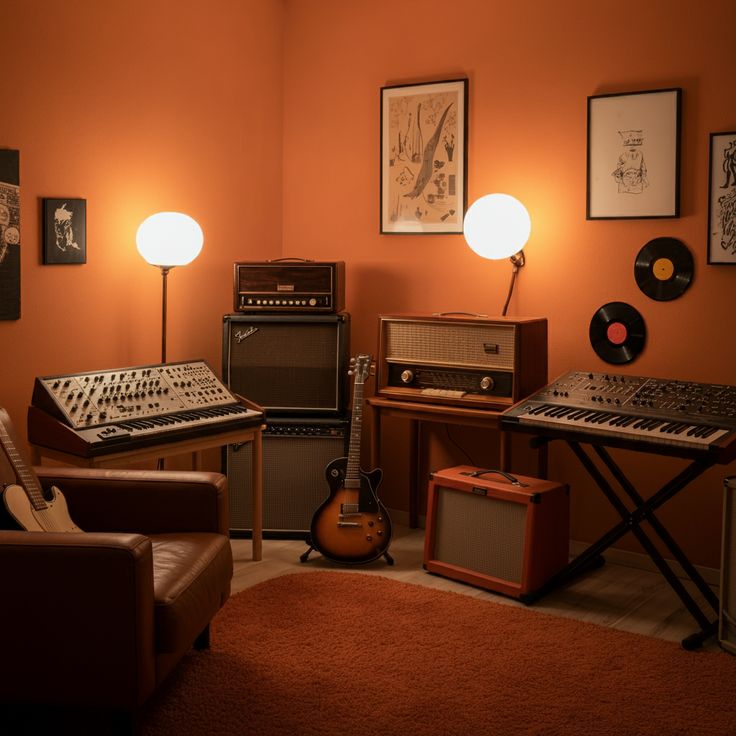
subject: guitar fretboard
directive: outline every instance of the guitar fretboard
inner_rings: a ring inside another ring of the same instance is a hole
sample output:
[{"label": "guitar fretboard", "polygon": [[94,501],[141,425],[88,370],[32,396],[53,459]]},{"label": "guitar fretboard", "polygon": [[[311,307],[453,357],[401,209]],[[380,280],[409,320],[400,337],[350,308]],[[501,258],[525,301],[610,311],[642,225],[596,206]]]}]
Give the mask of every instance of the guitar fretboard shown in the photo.
[{"label": "guitar fretboard", "polygon": [[36,476],[26,464],[23,458],[15,446],[7,430],[2,421],[0,421],[0,443],[20,482],[33,506],[36,511],[46,509],[48,505],[45,500],[42,493]]}]

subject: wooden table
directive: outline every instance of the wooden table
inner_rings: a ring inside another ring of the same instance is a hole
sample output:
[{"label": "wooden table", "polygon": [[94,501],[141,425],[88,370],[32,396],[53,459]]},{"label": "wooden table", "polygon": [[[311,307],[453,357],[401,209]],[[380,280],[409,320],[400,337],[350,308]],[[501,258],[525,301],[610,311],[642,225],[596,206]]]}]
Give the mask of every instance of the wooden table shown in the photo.
[{"label": "wooden table", "polygon": [[[420,437],[421,423],[426,422],[474,427],[498,432],[498,441],[501,470],[508,470],[511,462],[511,445],[505,432],[501,430],[500,419],[502,412],[498,411],[389,399],[378,397],[370,397],[366,401],[373,411],[371,439],[371,468],[381,467],[381,421],[383,417],[393,417],[408,420],[410,424],[409,449],[409,523],[411,528],[417,528],[418,518]],[[547,457],[546,444],[538,449],[538,475],[542,478],[547,476]]]},{"label": "wooden table", "polygon": [[75,466],[99,468],[120,468],[130,464],[182,454],[191,453],[193,470],[202,470],[201,452],[205,450],[237,443],[253,442],[252,483],[253,490],[252,509],[253,524],[252,535],[252,557],[254,561],[262,560],[263,501],[262,444],[262,425],[258,423],[254,425],[191,439],[153,444],[144,447],[113,452],[91,457],[84,457],[30,442],[32,464],[40,465],[44,457]]}]

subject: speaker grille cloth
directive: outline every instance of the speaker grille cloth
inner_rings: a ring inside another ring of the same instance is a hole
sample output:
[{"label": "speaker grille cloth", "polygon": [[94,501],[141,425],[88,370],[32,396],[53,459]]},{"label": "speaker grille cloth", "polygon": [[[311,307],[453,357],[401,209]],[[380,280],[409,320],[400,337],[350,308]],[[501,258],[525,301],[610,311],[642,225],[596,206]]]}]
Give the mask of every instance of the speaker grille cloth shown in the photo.
[{"label": "speaker grille cloth", "polygon": [[734,503],[734,495],[736,491],[736,479],[728,478],[726,482],[726,489],[724,497],[724,533],[722,555],[722,565],[721,616],[722,623],[721,634],[721,640],[730,644],[732,651],[736,644],[736,568],[735,559],[736,555],[734,534],[736,530],[736,503]]},{"label": "speaker grille cloth", "polygon": [[338,331],[340,323],[253,322],[257,330],[239,342],[236,334],[246,332],[250,325],[247,321],[230,325],[229,386],[231,390],[244,396],[267,409],[339,409],[338,386]]},{"label": "speaker grille cloth", "polygon": [[527,509],[525,505],[440,487],[438,491],[435,527],[435,559],[509,582],[522,584],[525,526]]},{"label": "speaker grille cloth", "polygon": [[[263,436],[263,530],[300,531],[309,532],[313,514],[317,507],[330,493],[324,474],[326,465],[334,459],[346,455],[344,437],[299,436],[279,436],[269,437]],[[248,443],[236,449],[229,445],[227,467],[230,513],[230,528],[234,530],[252,530],[252,444]]]},{"label": "speaker grille cloth", "polygon": [[[486,367],[506,369],[512,369],[514,365],[514,337],[515,327],[511,325],[483,325],[444,324],[395,321],[385,321],[386,355],[391,360],[414,362],[430,361],[434,364],[442,363],[470,367]],[[498,353],[485,351],[486,345],[498,345]]]}]

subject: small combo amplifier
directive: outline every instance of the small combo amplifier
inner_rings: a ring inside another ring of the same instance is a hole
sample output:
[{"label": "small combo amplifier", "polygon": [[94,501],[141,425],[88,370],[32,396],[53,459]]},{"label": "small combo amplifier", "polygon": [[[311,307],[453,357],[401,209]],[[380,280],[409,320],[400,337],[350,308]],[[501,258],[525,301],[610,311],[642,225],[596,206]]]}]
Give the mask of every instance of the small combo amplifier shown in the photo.
[{"label": "small combo amplifier", "polygon": [[379,350],[376,394],[387,398],[410,401],[422,401],[484,409],[503,410],[545,385],[547,381],[547,320],[543,319],[490,318],[453,313],[425,315],[382,315],[379,322]]},{"label": "small combo amplifier", "polygon": [[223,353],[223,377],[231,391],[242,396],[263,408],[269,416],[306,414],[327,416],[345,413],[348,389],[349,314],[343,313],[330,315],[307,314],[293,315],[238,314],[224,316]]},{"label": "small combo amplifier", "polygon": [[[263,518],[264,536],[288,538],[307,538],[314,512],[330,493],[324,469],[333,460],[347,455],[350,421],[345,418],[339,419],[286,418],[267,421],[262,436],[263,489]],[[231,535],[244,536],[252,532],[252,442],[239,445],[229,445],[223,452],[224,472],[228,477],[229,500]]]},{"label": "small combo amplifier", "polygon": [[424,568],[429,572],[510,596],[528,602],[539,588],[567,564],[569,556],[569,490],[566,484],[467,466],[457,466],[433,473],[430,479],[424,553]]},{"label": "small combo amplifier", "polygon": [[736,498],[736,475],[724,479],[722,553],[720,579],[720,592],[718,637],[721,647],[736,655]]},{"label": "small combo amplifier", "polygon": [[269,261],[235,262],[234,267],[234,312],[291,312],[295,313],[304,312],[331,313],[343,311],[345,302],[345,262],[319,262],[300,259],[278,259]]}]

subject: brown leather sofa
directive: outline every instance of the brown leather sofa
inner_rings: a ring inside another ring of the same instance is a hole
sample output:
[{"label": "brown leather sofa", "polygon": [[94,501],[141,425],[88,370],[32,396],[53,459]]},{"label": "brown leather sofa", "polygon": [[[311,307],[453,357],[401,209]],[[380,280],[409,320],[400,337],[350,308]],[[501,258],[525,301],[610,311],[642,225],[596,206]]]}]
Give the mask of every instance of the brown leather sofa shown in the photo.
[{"label": "brown leather sofa", "polygon": [[[72,520],[86,533],[59,533],[0,530],[0,709],[3,704],[40,704],[54,706],[107,709],[133,715],[193,645],[202,649],[209,645],[209,621],[229,597],[233,566],[229,540],[226,477],[217,473],[178,471],[150,471],[36,467],[42,486],[56,485],[65,495]],[[12,519],[0,519],[0,529],[9,529]]]}]

